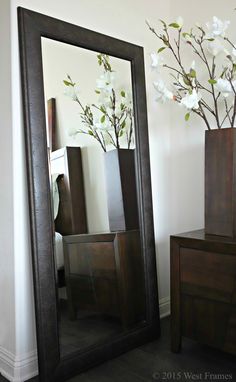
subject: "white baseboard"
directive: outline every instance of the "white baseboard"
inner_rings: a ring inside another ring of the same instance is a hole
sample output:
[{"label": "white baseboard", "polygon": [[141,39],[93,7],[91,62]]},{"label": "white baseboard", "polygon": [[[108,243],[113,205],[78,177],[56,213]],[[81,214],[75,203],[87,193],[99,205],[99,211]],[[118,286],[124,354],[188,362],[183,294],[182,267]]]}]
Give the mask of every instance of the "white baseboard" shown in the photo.
[{"label": "white baseboard", "polygon": [[159,304],[160,316],[161,319],[165,317],[170,315],[170,297],[165,297],[167,298],[163,298],[159,300]]},{"label": "white baseboard", "polygon": [[0,347],[0,372],[5,378],[11,382],[23,382],[31,378],[32,378],[38,374],[38,367],[37,352],[33,351],[20,357],[16,356],[10,352]]}]

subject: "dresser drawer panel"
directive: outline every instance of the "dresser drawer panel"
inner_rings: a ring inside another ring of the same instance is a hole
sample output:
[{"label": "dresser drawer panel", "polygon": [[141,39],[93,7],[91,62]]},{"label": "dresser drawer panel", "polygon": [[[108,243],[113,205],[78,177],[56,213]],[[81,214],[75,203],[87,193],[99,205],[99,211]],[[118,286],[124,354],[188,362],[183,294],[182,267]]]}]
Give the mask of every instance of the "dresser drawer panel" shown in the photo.
[{"label": "dresser drawer panel", "polygon": [[65,261],[67,260],[68,272],[70,274],[72,274],[80,276],[89,276],[91,272],[90,273],[90,269],[89,260],[87,254],[83,253],[84,252],[79,252],[79,248],[77,244],[69,244],[67,245],[68,257],[68,261],[67,258],[66,257]]},{"label": "dresser drawer panel", "polygon": [[236,280],[236,256],[208,252],[186,248],[180,248],[180,271],[181,293],[185,293],[188,294],[230,303],[232,300],[232,296],[234,291]]},{"label": "dresser drawer panel", "polygon": [[[182,335],[199,341],[200,342],[219,348],[226,348],[225,344],[227,339],[231,314],[231,305],[213,301],[205,300],[198,297],[185,295],[187,296],[182,296],[181,303],[181,327]],[[229,342],[228,347],[231,346]]]},{"label": "dresser drawer panel", "polygon": [[70,272],[81,275],[86,275],[91,274],[91,270],[99,272],[109,272],[110,270],[115,271],[115,260],[113,247],[113,243],[109,242],[97,242],[95,243],[74,243],[68,245],[68,254],[69,260]]}]

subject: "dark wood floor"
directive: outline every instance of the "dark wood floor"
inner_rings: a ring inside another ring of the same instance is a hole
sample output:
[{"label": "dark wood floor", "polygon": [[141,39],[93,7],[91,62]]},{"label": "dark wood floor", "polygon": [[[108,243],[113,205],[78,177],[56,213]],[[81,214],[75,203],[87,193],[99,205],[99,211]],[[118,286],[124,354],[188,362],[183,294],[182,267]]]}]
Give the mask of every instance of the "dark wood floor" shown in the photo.
[{"label": "dark wood floor", "polygon": [[[171,353],[170,348],[170,342],[169,319],[168,318],[161,320],[162,334],[161,339],[147,344],[131,351],[119,357],[90,370],[72,379],[67,382],[128,382],[171,381],[220,381],[227,380],[236,381],[236,358],[224,353],[196,343],[196,342],[185,339],[183,342],[182,352],[178,354]],[[0,377],[0,382],[6,382],[6,379]],[[29,382],[37,382],[36,378]],[[194,376],[190,374],[195,373],[195,380]]]}]

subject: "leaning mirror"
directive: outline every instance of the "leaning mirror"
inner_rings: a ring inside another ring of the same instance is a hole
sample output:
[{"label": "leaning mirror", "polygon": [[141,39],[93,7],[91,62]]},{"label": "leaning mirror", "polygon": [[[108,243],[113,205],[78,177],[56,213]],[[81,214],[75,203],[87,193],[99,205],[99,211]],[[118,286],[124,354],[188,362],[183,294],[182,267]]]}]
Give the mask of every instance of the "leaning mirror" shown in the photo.
[{"label": "leaning mirror", "polygon": [[159,335],[159,321],[151,194],[143,52],[142,48],[122,41],[27,10],[19,8],[19,22],[27,162],[28,172],[35,297],[40,381],[60,381],[155,337]]}]

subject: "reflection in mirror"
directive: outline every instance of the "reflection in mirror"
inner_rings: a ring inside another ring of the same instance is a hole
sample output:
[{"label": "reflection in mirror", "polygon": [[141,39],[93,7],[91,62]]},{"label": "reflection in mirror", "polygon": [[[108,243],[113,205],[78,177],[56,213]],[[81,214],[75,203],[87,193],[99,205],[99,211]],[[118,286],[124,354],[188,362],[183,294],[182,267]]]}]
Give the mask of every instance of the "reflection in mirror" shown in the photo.
[{"label": "reflection in mirror", "polygon": [[45,99],[48,118],[47,125],[48,146],[55,232],[55,263],[58,297],[58,321],[60,337],[60,352],[62,357],[72,352],[78,351],[105,341],[143,323],[146,317],[143,255],[141,249],[135,169],[135,133],[130,62],[48,39],[42,38],[43,67]]}]

